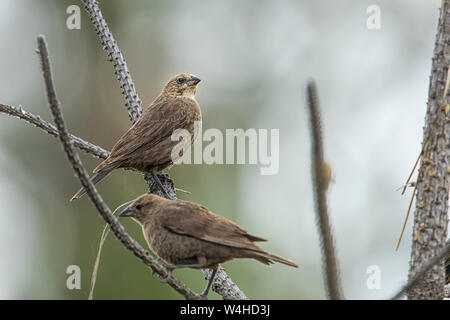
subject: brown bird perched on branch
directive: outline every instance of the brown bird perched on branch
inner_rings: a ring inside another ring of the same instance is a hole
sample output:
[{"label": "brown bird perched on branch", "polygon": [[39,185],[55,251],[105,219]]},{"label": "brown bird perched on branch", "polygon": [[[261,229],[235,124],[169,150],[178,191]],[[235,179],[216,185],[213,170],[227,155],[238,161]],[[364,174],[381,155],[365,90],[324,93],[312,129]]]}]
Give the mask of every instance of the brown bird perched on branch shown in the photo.
[{"label": "brown bird perched on branch", "polygon": [[[187,129],[192,138],[191,145],[195,140],[194,123],[201,120],[201,111],[195,99],[196,89],[200,79],[192,75],[186,74],[179,74],[171,79],[166,85],[162,92],[142,114],[136,122],[116,143],[112,149],[108,158],[98,165],[94,170],[94,175],[90,178],[94,184],[106,177],[112,170],[120,168],[131,168],[143,172],[151,174],[163,193],[168,194],[155,174],[173,164],[172,149],[179,141],[171,141],[172,133],[177,129]],[[71,201],[79,198],[87,191],[82,187],[71,199]]]},{"label": "brown bird perched on branch", "polygon": [[161,258],[171,264],[169,270],[180,268],[208,268],[214,270],[202,295],[206,297],[220,263],[226,262],[235,258],[252,258],[267,265],[278,262],[295,267],[299,266],[290,260],[269,252],[253,243],[257,241],[268,241],[264,239],[248,234],[246,230],[229,220],[223,217],[214,214],[206,208],[193,202],[178,200],[169,200],[154,194],[146,194],[139,197],[120,213],[120,217],[131,217],[142,226],[144,236],[150,248]]}]

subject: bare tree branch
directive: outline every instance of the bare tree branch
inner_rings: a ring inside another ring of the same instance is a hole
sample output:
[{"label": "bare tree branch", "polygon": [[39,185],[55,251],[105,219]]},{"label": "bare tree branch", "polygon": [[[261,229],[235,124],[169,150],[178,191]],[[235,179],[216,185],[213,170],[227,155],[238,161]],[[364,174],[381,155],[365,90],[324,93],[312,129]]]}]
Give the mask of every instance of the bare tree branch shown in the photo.
[{"label": "bare tree branch", "polygon": [[168,284],[187,299],[202,299],[201,296],[192,291],[175,278],[172,275],[163,264],[154,259],[147,251],[128,235],[124,228],[117,219],[111,212],[90,180],[88,175],[74,147],[65,125],[62,114],[53,83],[47,48],[44,36],[38,36],[38,48],[41,59],[41,64],[46,87],[47,96],[52,114],[64,149],[71,164],[91,200],[94,204],[102,217],[108,224],[115,235],[122,243],[155,272],[166,280]]},{"label": "bare tree branch", "polygon": [[91,20],[101,41],[103,47],[109,57],[109,61],[114,65],[115,72],[124,96],[125,97],[127,110],[132,123],[135,123],[142,113],[142,104],[134,85],[134,83],[129,73],[127,65],[123,56],[111,32],[110,31],[98,5],[97,1],[93,0],[82,0],[85,8],[88,13]]},{"label": "bare tree branch", "polygon": [[335,253],[334,243],[331,226],[328,215],[326,194],[331,176],[331,168],[324,162],[321,128],[319,105],[317,91],[315,82],[312,79],[307,86],[307,95],[308,109],[310,117],[310,121],[312,144],[312,171],[317,220],[318,224],[321,243],[322,254],[324,262],[325,270],[324,274],[327,294],[329,298],[334,300],[343,299],[341,290],[337,259]]},{"label": "bare tree branch", "polygon": [[[417,192],[414,216],[413,237],[409,273],[410,277],[417,273],[430,258],[437,255],[444,248],[447,236],[450,178],[450,140],[449,101],[448,88],[449,84],[450,40],[450,1],[443,1],[438,24],[438,29],[433,56],[423,142],[422,149],[422,156],[416,186]],[[443,299],[445,280],[443,259],[427,272],[415,287],[408,292],[408,299]]]},{"label": "bare tree branch", "polygon": [[[211,289],[217,293],[221,295],[224,300],[248,300],[248,298],[236,285],[222,268],[219,268],[214,278]],[[211,269],[202,269],[205,276],[205,279],[209,279],[211,275],[212,271]]]},{"label": "bare tree branch", "polygon": [[[17,107],[1,104],[0,105],[0,112],[13,116],[17,117],[30,123],[37,127],[42,129],[54,137],[58,137],[58,131],[56,127],[45,120],[41,119],[39,115],[35,115],[23,109],[21,106]],[[100,147],[86,141],[80,138],[69,133],[69,135],[75,146],[79,148],[88,153],[100,158],[105,159],[108,157],[109,153],[108,151]]]},{"label": "bare tree branch", "polygon": [[[88,13],[97,33],[101,40],[104,49],[107,53],[110,61],[113,65],[124,96],[126,101],[126,105],[130,118],[133,123],[138,119],[142,112],[142,104],[139,98],[126,63],[120,50],[103,16],[96,0],[82,0],[85,8]],[[236,286],[221,268],[216,276],[212,285],[213,290],[227,300],[239,298],[247,298],[243,292]],[[168,193],[170,199],[177,199],[173,182],[168,173],[157,173],[158,177]],[[144,177],[149,186],[149,192],[158,194],[164,196],[156,185],[151,175],[147,174]],[[208,270],[203,270],[204,274],[208,274]]]}]

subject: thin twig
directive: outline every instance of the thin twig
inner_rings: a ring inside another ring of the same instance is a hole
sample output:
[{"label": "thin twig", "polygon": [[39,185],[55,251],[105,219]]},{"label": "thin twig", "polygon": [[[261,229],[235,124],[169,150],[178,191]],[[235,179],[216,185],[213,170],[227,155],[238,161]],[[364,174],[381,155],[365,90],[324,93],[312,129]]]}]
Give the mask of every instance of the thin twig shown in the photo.
[{"label": "thin twig", "polygon": [[[92,300],[95,287],[100,259],[103,246],[106,239],[109,233],[110,229],[108,224],[106,223],[102,232],[102,234],[100,240],[96,258],[95,261],[93,271],[91,278],[91,286],[89,294],[88,300]],[[133,201],[129,201],[127,202],[122,204],[115,209],[112,214],[115,215],[118,210],[123,207],[131,203]]]},{"label": "thin twig", "polygon": [[418,157],[419,158],[417,158],[413,168],[411,171],[409,176],[404,186],[401,194],[404,195],[411,179],[415,171],[423,153],[423,151],[422,149]]},{"label": "thin twig", "polygon": [[444,259],[450,255],[450,244],[447,244],[441,251],[427,262],[411,277],[406,285],[402,287],[402,289],[390,299],[394,300],[399,299],[410,290],[416,286],[424,275],[433,267],[439,263]]},{"label": "thin twig", "polygon": [[190,191],[175,187],[175,189],[174,187],[175,191],[184,193],[188,194],[192,194],[191,193]]},{"label": "thin twig", "polygon": [[322,251],[322,255],[324,260],[325,272],[324,274],[327,294],[330,299],[337,300],[343,298],[340,283],[338,265],[334,245],[332,230],[327,210],[327,201],[326,196],[329,179],[329,175],[326,171],[326,164],[324,161],[319,106],[316,86],[314,81],[310,80],[307,86],[307,101],[310,118],[310,122],[312,143],[312,172],[314,189],[316,212],[318,223]]},{"label": "thin twig", "polygon": [[[122,89],[122,93],[125,99],[128,112],[130,118],[133,124],[138,119],[142,112],[142,104],[134,85],[133,81],[124,58],[103,16],[96,0],[82,0],[82,1],[87,12],[101,41],[103,48],[107,53],[109,57],[109,61],[113,64],[117,78]],[[239,299],[247,298],[243,292],[233,282],[222,269],[215,277],[212,285],[212,289],[226,300]],[[165,188],[170,199],[177,199],[173,181],[167,173],[158,173],[157,176]],[[149,186],[149,192],[158,194],[165,197],[157,186],[150,174],[145,174],[144,178],[147,182]],[[208,274],[208,270],[202,270],[205,275]],[[220,276],[224,277],[221,280]]]},{"label": "thin twig", "polygon": [[404,233],[409,216],[411,211],[413,202],[417,191],[417,184],[418,186],[417,182],[414,186],[414,189],[410,199],[410,201],[407,212],[404,222],[395,250],[396,251],[398,250]]},{"label": "thin twig", "polygon": [[103,246],[106,239],[109,233],[110,229],[108,224],[105,224],[104,228],[102,232],[96,257],[92,274],[91,279],[91,285],[89,293],[88,300],[93,300],[93,295],[95,287],[100,259]]},{"label": "thin twig", "polygon": [[[50,123],[42,119],[39,115],[35,115],[29,112],[24,109],[19,105],[18,107],[0,104],[0,112],[13,116],[17,117],[37,127],[42,129],[54,137],[58,137],[58,131],[56,127]],[[100,158],[105,159],[108,157],[109,153],[108,151],[100,147],[86,141],[80,138],[69,133],[69,135],[75,146],[88,153]]]},{"label": "thin twig", "polygon": [[128,234],[104,202],[102,198],[90,180],[88,175],[71,140],[65,125],[62,114],[53,83],[47,48],[44,36],[38,36],[38,47],[44,79],[45,80],[47,96],[52,114],[65,152],[73,168],[91,200],[104,220],[106,221],[117,238],[130,250],[156,273],[166,280],[168,284],[187,299],[201,299],[201,296],[189,289],[172,275],[163,264],[157,261],[141,246],[133,239]]}]

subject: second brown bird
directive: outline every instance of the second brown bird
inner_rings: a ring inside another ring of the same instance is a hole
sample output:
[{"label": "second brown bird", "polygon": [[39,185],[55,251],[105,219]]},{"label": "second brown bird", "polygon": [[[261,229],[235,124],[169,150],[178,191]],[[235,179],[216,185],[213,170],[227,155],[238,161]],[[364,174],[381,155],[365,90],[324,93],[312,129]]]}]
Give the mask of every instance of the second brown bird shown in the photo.
[{"label": "second brown bird", "polygon": [[[201,79],[188,74],[179,74],[171,79],[166,85],[162,92],[144,112],[136,122],[117,142],[112,149],[109,157],[97,166],[91,179],[94,184],[106,177],[113,170],[119,168],[131,168],[143,172],[153,174],[173,165],[172,150],[179,141],[172,141],[171,136],[176,129],[186,129],[192,137],[191,144],[195,141],[195,122],[201,122],[201,112],[198,104],[195,99],[196,88]],[[79,198],[86,192],[83,187],[72,197],[71,201]]]},{"label": "second brown bird", "polygon": [[206,208],[193,202],[178,200],[169,200],[154,194],[145,194],[138,198],[119,215],[123,216],[130,216],[142,226],[144,236],[150,247],[159,257],[172,264],[171,269],[182,268],[208,268],[214,270],[202,295],[206,296],[215,274],[220,264],[236,258],[251,258],[267,265],[278,262],[295,267],[299,267],[296,263],[290,260],[269,252],[253,243],[267,240],[251,235],[245,230],[233,222],[223,217],[214,214]]}]

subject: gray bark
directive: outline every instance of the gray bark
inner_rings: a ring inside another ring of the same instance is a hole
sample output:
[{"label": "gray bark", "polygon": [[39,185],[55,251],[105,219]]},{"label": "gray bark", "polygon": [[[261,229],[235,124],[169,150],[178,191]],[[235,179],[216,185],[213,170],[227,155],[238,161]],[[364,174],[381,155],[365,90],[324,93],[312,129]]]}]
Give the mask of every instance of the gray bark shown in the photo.
[{"label": "gray bark", "polygon": [[[450,154],[449,133],[450,125],[448,116],[449,112],[448,99],[448,76],[450,57],[450,2],[443,0],[439,21],[432,63],[432,71],[430,79],[429,91],[422,149],[422,156],[417,183],[417,193],[414,217],[413,237],[409,276],[410,278],[431,258],[440,252],[445,246],[447,234],[450,173]],[[408,294],[408,299],[442,299],[444,295],[444,260],[436,264]]]}]

